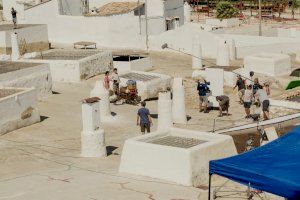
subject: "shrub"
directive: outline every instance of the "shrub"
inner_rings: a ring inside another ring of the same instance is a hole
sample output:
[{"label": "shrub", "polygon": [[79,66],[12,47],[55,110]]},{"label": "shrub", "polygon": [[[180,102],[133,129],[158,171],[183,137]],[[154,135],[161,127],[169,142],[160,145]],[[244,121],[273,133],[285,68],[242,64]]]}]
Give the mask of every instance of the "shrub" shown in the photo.
[{"label": "shrub", "polygon": [[226,19],[232,18],[237,16],[239,14],[239,10],[233,6],[230,2],[226,1],[222,1],[218,3],[216,7],[216,17],[221,20]]}]

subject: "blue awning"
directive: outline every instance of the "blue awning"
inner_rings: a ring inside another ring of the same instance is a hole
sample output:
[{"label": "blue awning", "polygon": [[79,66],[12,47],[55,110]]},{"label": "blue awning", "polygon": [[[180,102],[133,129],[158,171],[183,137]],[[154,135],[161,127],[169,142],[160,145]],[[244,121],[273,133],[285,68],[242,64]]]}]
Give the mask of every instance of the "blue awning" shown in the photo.
[{"label": "blue awning", "polygon": [[249,185],[253,188],[271,193],[283,197],[294,200],[300,200],[300,126],[276,140],[263,146],[242,154],[224,159],[209,162],[210,174],[216,174],[245,185]]}]

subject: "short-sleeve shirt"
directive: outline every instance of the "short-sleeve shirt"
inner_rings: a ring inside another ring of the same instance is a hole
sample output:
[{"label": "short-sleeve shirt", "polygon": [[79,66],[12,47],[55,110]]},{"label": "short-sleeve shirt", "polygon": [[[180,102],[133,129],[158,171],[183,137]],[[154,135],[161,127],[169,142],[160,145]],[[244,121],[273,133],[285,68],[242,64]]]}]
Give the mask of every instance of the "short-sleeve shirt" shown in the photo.
[{"label": "short-sleeve shirt", "polygon": [[144,108],[140,108],[138,111],[138,113],[137,113],[140,118],[140,124],[150,124],[150,122],[149,117],[150,113],[149,109],[142,107]]},{"label": "short-sleeve shirt", "polygon": [[266,91],[264,89],[260,89],[257,91],[258,97],[261,103],[266,100],[269,100],[269,98]]},{"label": "short-sleeve shirt", "polygon": [[239,91],[243,89],[246,89],[245,85],[245,81],[242,79],[238,79],[236,83],[236,87],[237,86]]},{"label": "short-sleeve shirt", "polygon": [[15,18],[17,17],[17,12],[15,11],[11,11],[12,17]]},{"label": "short-sleeve shirt", "polygon": [[247,89],[245,92],[243,100],[245,102],[249,102],[247,103],[252,102],[253,94],[252,90]]},{"label": "short-sleeve shirt", "polygon": [[199,93],[199,96],[206,96],[207,91],[208,93],[209,88],[207,84],[205,83],[206,84],[198,83],[197,89]]}]

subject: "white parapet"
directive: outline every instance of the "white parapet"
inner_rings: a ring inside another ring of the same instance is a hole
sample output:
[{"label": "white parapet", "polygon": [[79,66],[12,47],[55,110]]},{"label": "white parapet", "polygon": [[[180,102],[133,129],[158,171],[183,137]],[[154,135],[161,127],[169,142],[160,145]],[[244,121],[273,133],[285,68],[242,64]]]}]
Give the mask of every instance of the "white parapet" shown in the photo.
[{"label": "white parapet", "polygon": [[140,56],[133,56],[130,55],[126,56],[116,56],[113,58],[113,62],[114,68],[117,68],[119,74],[123,74],[129,72],[133,70],[138,71],[148,71],[152,70],[153,66],[152,61],[150,57]]},{"label": "white parapet", "polygon": [[101,95],[100,106],[100,110],[101,122],[105,121],[112,118],[110,104],[109,91],[105,90]]},{"label": "white parapet", "polygon": [[99,129],[95,131],[82,131],[81,134],[81,156],[84,157],[105,157],[107,154],[105,143],[105,135],[104,130],[100,129]]},{"label": "white parapet", "polygon": [[83,103],[82,106],[82,119],[83,129],[81,133],[81,156],[84,157],[99,157],[106,156],[105,137],[104,130],[99,129],[100,127],[99,103],[98,101],[97,102],[91,103]]},{"label": "white parapet", "polygon": [[202,48],[198,34],[194,39],[192,49],[192,56],[193,54],[192,61],[192,68],[195,69],[201,69],[203,68],[202,59]]},{"label": "white parapet", "polygon": [[216,64],[219,66],[230,66],[230,55],[228,42],[226,40],[220,39],[218,43],[217,56],[217,60]]},{"label": "white parapet", "polygon": [[217,101],[216,100],[216,96],[219,96],[224,94],[224,69],[220,68],[207,68],[205,69],[206,73],[206,80],[211,83],[210,84],[209,87],[211,91],[211,96],[208,97],[210,104],[210,106],[214,107],[218,107],[219,105]]},{"label": "white parapet", "polygon": [[33,88],[19,88],[1,87],[0,90],[0,135],[4,134],[17,129],[36,123],[40,121],[40,116],[37,103],[37,91]]},{"label": "white parapet", "polygon": [[235,40],[233,39],[228,39],[227,42],[228,40],[229,50],[230,60],[235,60],[236,58],[236,47]]},{"label": "white parapet", "polygon": [[35,88],[39,99],[52,95],[52,78],[50,70],[49,65],[44,63],[38,64],[34,63],[12,62],[5,62],[6,67],[11,69],[4,73],[0,73],[0,86],[9,87],[16,87]]},{"label": "white parapet", "polygon": [[177,183],[186,186],[202,186],[208,184],[209,165],[209,161],[227,157],[238,154],[231,136],[187,130],[185,129],[172,128],[168,133],[161,133],[157,132],[129,139],[126,139],[122,153],[119,171],[121,172],[144,176],[147,176]]},{"label": "white parapet", "polygon": [[171,77],[167,75],[156,73],[145,72],[137,71],[133,71],[120,75],[120,79],[121,81],[120,85],[128,85],[126,84],[128,80],[135,80],[137,84],[138,95],[140,96],[142,100],[144,100],[158,97],[159,92],[167,89],[171,87]]},{"label": "white parapet", "polygon": [[161,92],[160,94],[159,92],[158,107],[158,126],[157,131],[160,132],[168,132],[171,128],[173,124],[172,115],[172,103],[171,96],[170,92]]},{"label": "white parapet", "polygon": [[187,23],[191,22],[191,7],[188,2],[185,2],[184,5],[184,22]]},{"label": "white parapet", "polygon": [[182,78],[174,78],[173,83],[172,89],[173,93],[172,113],[174,123],[182,124],[186,124],[187,122],[186,112],[185,105],[185,91]]},{"label": "white parapet", "polygon": [[94,131],[98,129],[99,129],[100,125],[99,105],[99,102],[94,102],[96,103],[82,103],[82,117],[83,131]]},{"label": "white parapet", "polygon": [[244,65],[245,69],[259,73],[271,76],[275,76],[288,75],[291,73],[291,60],[289,56],[289,55],[282,54],[266,53],[261,53],[259,54],[252,55],[244,57]]},{"label": "white parapet", "polygon": [[225,28],[230,27],[239,26],[240,23],[238,18],[222,19],[222,20],[214,18],[209,18],[211,19],[206,19],[206,24],[209,25],[219,27],[223,27]]},{"label": "white parapet", "polygon": [[50,67],[52,77],[54,82],[79,82],[83,80],[86,80],[99,74],[103,74],[107,71],[109,71],[113,68],[112,53],[106,50],[102,51],[86,50],[75,50],[55,49],[45,51],[38,54],[33,58],[21,59],[25,62],[38,63],[48,63]]},{"label": "white parapet", "polygon": [[11,59],[14,61],[18,60],[20,57],[20,53],[18,41],[18,36],[16,32],[12,32],[14,33],[11,33],[11,42],[12,50]]}]

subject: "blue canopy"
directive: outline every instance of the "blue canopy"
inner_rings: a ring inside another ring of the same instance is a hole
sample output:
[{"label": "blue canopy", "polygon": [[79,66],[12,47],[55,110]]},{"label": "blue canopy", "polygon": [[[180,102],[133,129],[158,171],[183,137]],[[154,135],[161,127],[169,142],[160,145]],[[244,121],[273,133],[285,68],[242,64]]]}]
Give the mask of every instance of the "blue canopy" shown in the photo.
[{"label": "blue canopy", "polygon": [[210,174],[216,174],[245,185],[249,185],[253,188],[271,193],[283,197],[293,200],[300,200],[300,126],[299,126],[287,134],[274,141],[263,146],[242,154],[224,159],[212,161],[209,164],[209,168]]}]

